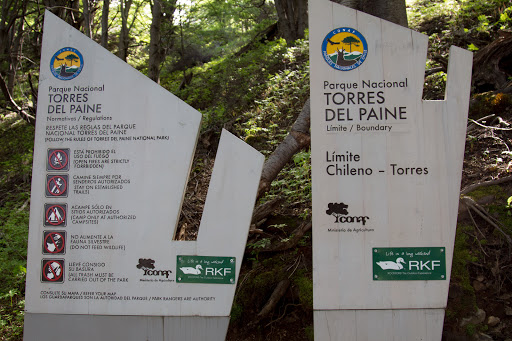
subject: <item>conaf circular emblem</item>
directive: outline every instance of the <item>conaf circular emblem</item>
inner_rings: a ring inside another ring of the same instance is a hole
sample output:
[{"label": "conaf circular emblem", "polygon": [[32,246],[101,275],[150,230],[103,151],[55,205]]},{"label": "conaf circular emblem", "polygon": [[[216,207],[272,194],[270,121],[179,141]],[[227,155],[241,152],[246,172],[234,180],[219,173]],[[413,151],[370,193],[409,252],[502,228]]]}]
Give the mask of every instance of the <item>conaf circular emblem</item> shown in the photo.
[{"label": "conaf circular emblem", "polygon": [[368,48],[366,40],[362,34],[354,29],[345,27],[335,29],[327,34],[322,44],[322,54],[325,60],[332,68],[343,71],[349,71],[358,67],[363,63],[367,56]]},{"label": "conaf circular emblem", "polygon": [[78,76],[82,70],[84,65],[84,61],[81,53],[77,49],[70,47],[65,47],[56,52],[51,59],[50,64],[50,69],[53,75],[57,78],[61,80],[70,80]]}]

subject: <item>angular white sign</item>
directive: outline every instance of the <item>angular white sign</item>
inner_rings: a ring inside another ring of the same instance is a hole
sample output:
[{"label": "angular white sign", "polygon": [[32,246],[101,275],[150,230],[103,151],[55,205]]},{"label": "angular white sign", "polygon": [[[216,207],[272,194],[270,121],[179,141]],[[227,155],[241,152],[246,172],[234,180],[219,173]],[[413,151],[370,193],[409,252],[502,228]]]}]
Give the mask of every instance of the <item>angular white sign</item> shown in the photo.
[{"label": "angular white sign", "polygon": [[[223,132],[198,237],[198,242],[181,242],[172,240],[179,215],[201,121],[201,114],[47,11],[45,20],[39,91],[31,207],[26,300],[27,314],[151,315],[156,316],[228,316],[236,286],[263,162],[262,155],[229,133]],[[178,266],[185,268],[180,262],[179,256],[194,260],[203,272],[200,283],[181,282],[177,280]]]},{"label": "angular white sign", "polygon": [[[390,320],[397,325],[398,317],[409,318],[407,311],[387,311],[391,309],[433,308],[441,315],[446,304],[456,224],[464,146],[472,61],[471,53],[452,46],[445,101],[423,101],[422,96],[428,37],[408,29],[325,0],[317,0],[310,3],[311,122],[312,147],[314,292],[315,334],[322,340],[388,339],[376,327],[374,337],[370,337],[365,326]],[[327,330],[346,327],[346,338],[327,336]],[[383,310],[383,316],[359,311]],[[416,322],[411,328],[421,330]],[[434,319],[442,324],[442,318]]]}]

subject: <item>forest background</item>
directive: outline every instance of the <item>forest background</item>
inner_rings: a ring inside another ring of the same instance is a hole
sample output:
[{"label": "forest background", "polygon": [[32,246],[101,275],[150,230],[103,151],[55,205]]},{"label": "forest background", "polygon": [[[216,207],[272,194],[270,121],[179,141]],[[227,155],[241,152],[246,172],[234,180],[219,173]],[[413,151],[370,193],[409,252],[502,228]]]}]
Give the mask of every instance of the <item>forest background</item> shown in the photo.
[{"label": "forest background", "polygon": [[[311,195],[309,139],[309,80],[307,6],[306,0],[42,0],[2,0],[0,12],[0,275],[0,340],[22,340],[30,189],[39,66],[44,9],[49,10],[201,112],[203,123],[176,236],[180,240],[195,239],[221,128],[227,129],[263,153],[267,158],[232,311],[228,340],[313,340],[312,302]],[[338,0],[349,6],[375,14],[429,35],[429,50],[426,63],[424,99],[443,99],[449,46],[456,45],[474,52],[472,92],[453,268],[443,336],[445,340],[512,340],[512,188],[510,184],[512,167],[511,135],[512,107],[512,2],[508,0],[413,0],[401,1]],[[384,11],[378,6],[388,4]]]}]

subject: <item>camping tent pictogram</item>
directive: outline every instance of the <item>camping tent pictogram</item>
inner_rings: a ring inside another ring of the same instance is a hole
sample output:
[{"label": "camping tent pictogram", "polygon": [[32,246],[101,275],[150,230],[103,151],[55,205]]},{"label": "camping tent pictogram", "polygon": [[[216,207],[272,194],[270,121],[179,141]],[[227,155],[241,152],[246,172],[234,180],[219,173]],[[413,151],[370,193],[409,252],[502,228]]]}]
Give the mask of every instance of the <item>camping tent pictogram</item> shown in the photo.
[{"label": "camping tent pictogram", "polygon": [[45,213],[44,222],[44,226],[57,226],[66,227],[66,220],[67,204],[45,204],[44,209]]}]

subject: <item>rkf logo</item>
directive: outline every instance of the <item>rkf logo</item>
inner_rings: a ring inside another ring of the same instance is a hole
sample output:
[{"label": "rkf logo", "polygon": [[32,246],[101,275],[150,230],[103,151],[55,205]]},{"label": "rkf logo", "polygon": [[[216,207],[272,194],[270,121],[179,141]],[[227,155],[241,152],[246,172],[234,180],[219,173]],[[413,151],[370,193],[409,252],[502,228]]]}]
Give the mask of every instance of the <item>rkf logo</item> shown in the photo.
[{"label": "rkf logo", "polygon": [[335,223],[359,223],[365,226],[367,221],[370,219],[368,216],[348,216],[348,209],[347,211],[348,206],[342,202],[340,203],[329,203],[326,212],[327,215],[331,215],[336,218]]},{"label": "rkf logo", "polygon": [[172,270],[161,270],[155,269],[155,264],[154,266],[155,261],[151,259],[146,259],[140,258],[139,260],[139,264],[137,264],[137,268],[143,270],[143,276],[165,276],[166,279],[169,278],[169,275],[172,274]]}]

